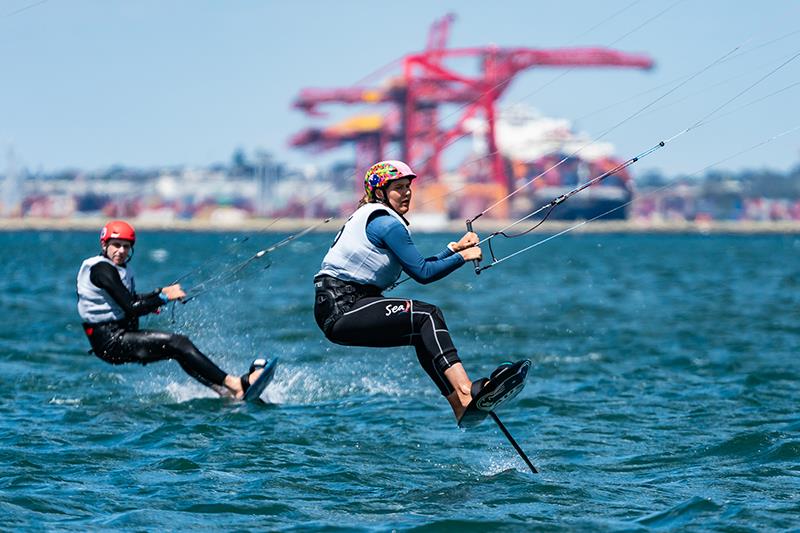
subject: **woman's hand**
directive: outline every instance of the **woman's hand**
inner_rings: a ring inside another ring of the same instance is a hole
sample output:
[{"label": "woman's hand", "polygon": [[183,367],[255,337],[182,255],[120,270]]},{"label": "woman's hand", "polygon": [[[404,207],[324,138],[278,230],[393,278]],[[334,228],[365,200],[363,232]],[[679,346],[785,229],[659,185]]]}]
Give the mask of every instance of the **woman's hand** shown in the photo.
[{"label": "woman's hand", "polygon": [[458,252],[464,259],[464,260],[468,262],[474,260],[482,260],[482,253],[481,249],[477,246],[473,246],[468,248],[467,248]]},{"label": "woman's hand", "polygon": [[473,232],[468,232],[457,242],[450,242],[450,248],[455,252],[460,252],[469,248],[477,245],[479,241],[477,234]]},{"label": "woman's hand", "polygon": [[161,292],[166,295],[169,301],[180,299],[184,298],[186,295],[179,284],[175,284],[162,288]]}]

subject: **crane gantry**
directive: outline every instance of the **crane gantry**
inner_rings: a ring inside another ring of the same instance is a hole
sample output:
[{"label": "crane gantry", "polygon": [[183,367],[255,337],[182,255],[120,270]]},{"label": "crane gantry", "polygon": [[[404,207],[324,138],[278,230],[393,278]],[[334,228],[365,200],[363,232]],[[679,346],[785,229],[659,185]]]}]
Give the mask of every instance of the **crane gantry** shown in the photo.
[{"label": "crane gantry", "polygon": [[[360,104],[389,106],[385,114],[360,115],[326,128],[307,129],[294,136],[289,143],[293,146],[324,150],[352,143],[356,145],[356,166],[364,169],[374,162],[386,158],[387,146],[397,142],[399,149],[392,155],[407,162],[421,175],[435,178],[441,175],[441,159],[445,149],[469,133],[464,123],[474,118],[483,118],[487,126],[486,139],[491,171],[490,181],[505,187],[511,186],[495,137],[496,105],[517,74],[531,68],[620,68],[649,69],[653,67],[653,60],[643,54],[631,53],[600,47],[588,47],[545,49],[491,46],[448,48],[447,41],[454,16],[450,14],[434,22],[430,30],[426,48],[421,52],[408,54],[401,59],[401,72],[379,87],[360,86],[326,89],[302,88],[293,106],[312,116],[324,116],[319,107],[325,104]],[[471,57],[479,62],[478,75],[465,75],[448,66],[449,61]],[[456,117],[451,125],[443,125],[442,110],[446,104],[458,107],[444,118]]]}]

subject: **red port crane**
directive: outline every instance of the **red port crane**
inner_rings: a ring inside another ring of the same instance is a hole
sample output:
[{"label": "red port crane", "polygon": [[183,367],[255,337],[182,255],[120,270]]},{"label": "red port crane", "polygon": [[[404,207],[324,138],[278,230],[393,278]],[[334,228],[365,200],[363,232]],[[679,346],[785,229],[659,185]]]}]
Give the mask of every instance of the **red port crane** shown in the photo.
[{"label": "red port crane", "polygon": [[[506,187],[510,186],[501,155],[497,147],[495,133],[496,104],[517,73],[533,67],[600,67],[650,69],[654,63],[648,56],[595,47],[579,48],[542,49],[489,46],[460,48],[446,48],[446,41],[454,16],[450,14],[435,22],[430,31],[426,49],[420,53],[408,54],[402,58],[402,72],[383,87],[357,87],[326,89],[302,89],[293,105],[313,116],[320,116],[319,106],[328,103],[351,104],[389,104],[392,111],[382,120],[350,121],[330,128],[304,130],[289,141],[292,146],[325,149],[351,142],[356,144],[358,169],[365,168],[375,161],[385,158],[386,145],[391,142],[400,142],[400,158],[406,161],[421,175],[436,177],[440,175],[441,156],[445,149],[467,133],[465,122],[481,114],[487,123],[487,141],[492,181]],[[472,57],[480,62],[479,74],[472,76],[460,73],[445,65],[445,61]],[[440,107],[445,104],[459,104],[455,124],[446,127],[440,119]]]}]

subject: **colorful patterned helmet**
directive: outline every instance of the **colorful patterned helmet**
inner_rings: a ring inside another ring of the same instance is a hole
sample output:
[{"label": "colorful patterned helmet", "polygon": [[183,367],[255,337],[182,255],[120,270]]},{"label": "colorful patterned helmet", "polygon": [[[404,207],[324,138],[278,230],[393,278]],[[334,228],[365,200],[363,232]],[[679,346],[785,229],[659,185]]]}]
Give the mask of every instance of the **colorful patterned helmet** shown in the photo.
[{"label": "colorful patterned helmet", "polygon": [[389,160],[376,163],[366,172],[364,180],[366,196],[369,201],[375,201],[375,190],[386,186],[391,181],[404,178],[415,179],[416,175],[406,163],[396,160]]},{"label": "colorful patterned helmet", "polygon": [[123,221],[115,220],[107,223],[102,229],[100,235],[100,240],[102,244],[106,244],[111,239],[118,239],[130,241],[132,245],[135,243],[136,238],[134,228],[129,224]]}]

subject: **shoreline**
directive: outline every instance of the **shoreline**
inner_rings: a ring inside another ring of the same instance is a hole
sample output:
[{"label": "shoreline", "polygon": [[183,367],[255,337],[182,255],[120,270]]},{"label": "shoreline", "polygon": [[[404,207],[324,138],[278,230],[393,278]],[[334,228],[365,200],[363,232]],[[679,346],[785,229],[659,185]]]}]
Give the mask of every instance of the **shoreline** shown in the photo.
[{"label": "shoreline", "polygon": [[[800,221],[689,221],[597,220],[582,225],[572,230],[577,233],[707,234],[800,234]],[[319,224],[313,231],[320,233],[335,233],[345,222],[346,218],[336,218],[323,225],[323,219],[301,219],[279,218],[251,219],[224,223],[208,220],[152,220],[132,218],[131,222],[136,228],[153,231],[240,232],[247,231],[257,233],[294,233]],[[0,232],[25,231],[96,231],[106,223],[108,218],[88,217],[63,219],[41,218],[12,218],[0,219]],[[431,225],[421,222],[415,225],[411,217],[412,231],[419,233],[457,233],[466,231],[464,222],[452,221]],[[580,221],[548,221],[531,233],[550,234],[564,231],[580,223]],[[486,219],[475,225],[478,232],[484,234],[506,228],[512,221]],[[513,227],[515,232],[524,231],[532,227],[536,222],[524,222]]]}]

